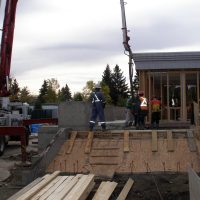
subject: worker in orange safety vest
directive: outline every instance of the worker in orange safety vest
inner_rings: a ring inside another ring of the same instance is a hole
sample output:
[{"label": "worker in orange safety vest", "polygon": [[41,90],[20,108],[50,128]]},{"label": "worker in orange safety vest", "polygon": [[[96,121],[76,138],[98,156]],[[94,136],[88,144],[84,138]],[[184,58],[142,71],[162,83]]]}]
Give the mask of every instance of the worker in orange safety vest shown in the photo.
[{"label": "worker in orange safety vest", "polygon": [[159,126],[160,115],[161,109],[161,101],[155,96],[154,95],[151,101],[151,127],[154,128],[158,128]]}]

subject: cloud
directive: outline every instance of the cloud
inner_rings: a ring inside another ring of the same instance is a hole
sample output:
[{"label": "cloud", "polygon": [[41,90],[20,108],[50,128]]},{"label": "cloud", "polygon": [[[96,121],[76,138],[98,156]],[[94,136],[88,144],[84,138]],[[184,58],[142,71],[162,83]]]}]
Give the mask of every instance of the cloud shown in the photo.
[{"label": "cloud", "polygon": [[[27,85],[33,91],[38,91],[41,86],[44,79],[53,78],[57,78],[61,85],[68,84],[74,91],[81,90],[88,80],[92,80],[97,81],[101,79],[102,73],[108,63],[113,68],[117,63],[128,78],[128,58],[123,53],[121,22],[120,0],[103,0],[99,1],[89,0],[28,0],[26,1],[18,1],[12,61],[11,74],[16,77],[19,82],[23,86]],[[127,0],[126,10],[127,24],[129,31],[130,39],[130,44],[134,52],[161,51],[169,51],[200,50],[200,45],[199,35],[200,33],[200,22],[199,11],[200,1],[196,0],[153,0],[155,1],[143,0],[137,1]]]}]

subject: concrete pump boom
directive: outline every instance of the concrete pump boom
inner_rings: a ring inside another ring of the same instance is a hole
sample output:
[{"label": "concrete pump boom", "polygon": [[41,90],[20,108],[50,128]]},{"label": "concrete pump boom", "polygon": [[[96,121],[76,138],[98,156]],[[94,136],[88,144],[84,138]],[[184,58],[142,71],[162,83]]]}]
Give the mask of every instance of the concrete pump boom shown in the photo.
[{"label": "concrete pump boom", "polygon": [[9,95],[9,80],[10,70],[12,51],[13,44],[14,30],[15,22],[16,8],[18,0],[6,0],[6,4],[5,9],[3,26],[1,42],[1,46],[0,63],[0,97],[5,97]]},{"label": "concrete pump boom", "polygon": [[120,0],[121,7],[122,23],[123,40],[123,44],[126,52],[127,51],[128,52],[129,60],[129,77],[130,83],[131,95],[133,98],[133,80],[132,82],[133,76],[133,64],[134,64],[133,60],[132,51],[130,46],[128,42],[129,42],[130,38],[128,35],[127,27],[126,25],[126,21],[125,8],[124,6],[125,4],[123,0]]}]

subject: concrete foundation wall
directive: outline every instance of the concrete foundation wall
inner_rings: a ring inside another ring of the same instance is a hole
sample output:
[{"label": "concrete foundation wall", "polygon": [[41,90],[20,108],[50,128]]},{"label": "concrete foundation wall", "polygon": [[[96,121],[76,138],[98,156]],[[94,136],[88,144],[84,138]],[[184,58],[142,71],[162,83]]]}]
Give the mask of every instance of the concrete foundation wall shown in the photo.
[{"label": "concrete foundation wall", "polygon": [[[90,120],[91,108],[91,104],[87,102],[84,102],[72,101],[70,102],[66,102],[59,104],[58,113],[58,121],[59,127],[69,127],[73,129],[80,130],[84,130],[88,128],[89,118]],[[124,120],[125,118],[125,116],[126,108],[122,107],[118,107],[107,105],[105,109],[105,117],[106,121],[120,120]]]},{"label": "concrete foundation wall", "polygon": [[41,152],[48,146],[51,141],[55,136],[59,129],[58,126],[44,126],[40,127],[38,134],[38,151]]}]

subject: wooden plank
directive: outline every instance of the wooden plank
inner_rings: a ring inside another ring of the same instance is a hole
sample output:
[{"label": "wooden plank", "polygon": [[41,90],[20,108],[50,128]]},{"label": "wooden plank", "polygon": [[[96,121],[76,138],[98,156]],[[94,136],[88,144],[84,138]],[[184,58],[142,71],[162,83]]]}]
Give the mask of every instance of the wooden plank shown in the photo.
[{"label": "wooden plank", "polygon": [[200,139],[200,126],[195,126],[194,133],[195,131],[195,136],[199,141]]},{"label": "wooden plank", "polygon": [[101,183],[98,189],[93,198],[93,200],[108,200],[114,190],[117,185],[117,183],[115,182],[110,182],[109,181]]},{"label": "wooden plank", "polygon": [[82,177],[76,185],[69,193],[64,199],[65,200],[85,200],[93,188],[94,186],[94,175],[92,174],[88,174],[90,175],[83,175]]},{"label": "wooden plank", "polygon": [[173,135],[172,131],[168,130],[167,133],[167,149],[169,152],[173,152],[174,150],[174,142]]},{"label": "wooden plank", "polygon": [[38,192],[48,184],[59,175],[60,171],[55,171],[55,172],[46,178],[44,179],[29,190],[21,196],[15,200],[27,200],[31,198]]},{"label": "wooden plank", "polygon": [[53,194],[53,199],[51,195],[49,198],[46,199],[49,200],[56,200],[54,199],[59,200],[63,200],[65,197],[72,189],[77,183],[81,178],[83,175],[79,174],[77,174],[68,184],[64,184],[63,182],[64,186],[60,192],[56,194],[58,195],[54,196]]},{"label": "wooden plank", "polygon": [[47,185],[36,194],[30,199],[32,200],[37,200],[43,195],[52,187],[61,179],[61,176],[58,176]]},{"label": "wooden plank", "polygon": [[129,152],[129,131],[124,131],[124,152]]},{"label": "wooden plank", "polygon": [[[58,185],[58,187],[53,191],[52,192],[49,196],[47,193],[48,196],[46,198],[44,197],[45,200],[48,199],[49,200],[53,200],[57,199],[58,194],[60,194],[60,193],[64,188],[66,185],[70,184],[71,180],[76,176],[68,176],[63,183],[62,181],[60,185]],[[48,191],[49,193],[52,191]]]},{"label": "wooden plank", "polygon": [[93,142],[94,132],[89,131],[91,132],[88,133],[88,137],[87,142],[85,148],[85,153],[87,153],[87,154],[91,152],[92,142]]},{"label": "wooden plank", "polygon": [[157,132],[156,130],[152,130],[152,152],[157,152],[158,150],[158,145]]},{"label": "wooden plank", "polygon": [[125,200],[134,182],[131,178],[129,178],[121,192],[118,197],[117,200]]},{"label": "wooden plank", "polygon": [[110,162],[112,163],[104,162],[91,162],[88,164],[93,165],[118,165],[120,163],[116,162]]},{"label": "wooden plank", "polygon": [[188,130],[187,133],[187,138],[188,146],[191,152],[196,152],[197,151],[197,147],[193,133],[191,130]]},{"label": "wooden plank", "polygon": [[43,189],[32,198],[30,199],[33,200],[44,200],[50,196],[61,184],[67,180],[68,176],[59,176],[57,177],[52,181]]},{"label": "wooden plank", "polygon": [[36,179],[28,185],[27,186],[23,188],[15,194],[8,199],[9,200],[15,200],[19,197],[21,196],[29,190],[40,182],[45,178],[42,177],[40,177]]},{"label": "wooden plank", "polygon": [[74,143],[77,135],[77,131],[73,131],[72,130],[70,139],[69,143],[69,147],[66,153],[69,154],[70,154],[73,148]]}]

